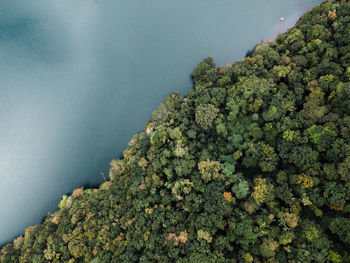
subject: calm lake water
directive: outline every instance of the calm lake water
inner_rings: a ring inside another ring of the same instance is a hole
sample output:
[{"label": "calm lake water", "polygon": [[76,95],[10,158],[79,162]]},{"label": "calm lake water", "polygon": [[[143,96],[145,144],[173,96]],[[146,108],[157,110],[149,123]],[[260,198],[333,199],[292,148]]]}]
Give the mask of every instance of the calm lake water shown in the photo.
[{"label": "calm lake water", "polygon": [[294,24],[301,15],[321,0],[222,0],[218,1],[210,0],[124,0],[61,0],[57,1],[37,0],[26,1],[0,0],[0,244],[22,234],[27,226],[39,223],[48,211],[54,211],[62,195],[72,191],[76,187],[101,183],[108,174],[108,162],[120,155],[133,134],[142,130],[144,124],[150,117],[152,112],[168,93],[176,90],[184,94],[192,87],[190,72],[204,58],[211,55],[219,66],[242,59],[248,50],[263,39],[270,39]]}]

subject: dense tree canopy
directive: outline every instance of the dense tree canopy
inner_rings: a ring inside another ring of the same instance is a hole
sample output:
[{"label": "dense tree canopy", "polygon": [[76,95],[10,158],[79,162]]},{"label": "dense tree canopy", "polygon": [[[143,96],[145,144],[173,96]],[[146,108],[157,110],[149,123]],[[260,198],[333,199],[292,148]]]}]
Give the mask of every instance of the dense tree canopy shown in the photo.
[{"label": "dense tree canopy", "polygon": [[110,179],[97,189],[76,189],[71,196],[64,196],[57,212],[48,216],[42,224],[27,228],[24,235],[5,245],[0,252],[0,263],[79,262],[175,262],[179,263],[278,262],[350,262],[350,2],[344,1],[327,1],[305,14],[295,26],[272,41],[256,46],[253,54],[242,61],[217,68],[211,57],[206,59],[193,71],[194,87],[183,99],[176,93],[170,94],[153,114],[152,118],[145,126],[145,131],[135,135],[124,152],[124,159],[111,161]]}]

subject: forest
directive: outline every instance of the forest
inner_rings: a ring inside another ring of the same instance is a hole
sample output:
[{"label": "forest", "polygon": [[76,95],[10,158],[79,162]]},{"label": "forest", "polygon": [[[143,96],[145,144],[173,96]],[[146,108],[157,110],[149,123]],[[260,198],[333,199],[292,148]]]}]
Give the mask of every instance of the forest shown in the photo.
[{"label": "forest", "polygon": [[202,60],[193,71],[193,88],[184,97],[177,93],[169,94],[164,103],[160,104],[143,130],[132,138],[121,159],[110,161],[110,179],[95,189],[78,188],[68,196],[64,195],[57,211],[47,216],[42,223],[27,228],[22,236],[3,246],[0,252],[0,263],[84,262],[97,263],[107,262],[218,263],[245,262],[249,263],[350,262],[350,1],[326,1],[306,13],[295,26],[273,40],[256,45],[252,54],[241,61],[218,68],[211,57]]}]

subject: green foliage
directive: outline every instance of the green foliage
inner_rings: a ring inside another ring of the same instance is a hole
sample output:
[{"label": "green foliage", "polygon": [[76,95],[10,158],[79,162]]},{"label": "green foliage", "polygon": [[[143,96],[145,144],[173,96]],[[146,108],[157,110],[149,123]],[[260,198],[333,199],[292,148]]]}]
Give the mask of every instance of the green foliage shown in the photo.
[{"label": "green foliage", "polygon": [[246,197],[249,193],[249,185],[247,181],[243,180],[233,186],[232,188],[232,192],[235,194],[238,199],[242,199]]},{"label": "green foliage", "polygon": [[219,111],[215,106],[211,104],[206,104],[208,105],[202,105],[198,106],[196,110],[195,117],[196,123],[202,127],[203,129],[207,130],[211,127],[214,120],[216,118]]},{"label": "green foliage", "polygon": [[63,196],[58,211],[47,216],[42,224],[27,228],[24,235],[5,245],[0,251],[0,263],[56,262],[175,262],[179,263],[216,262],[350,262],[350,127],[350,1],[327,1],[304,15],[293,28],[277,36],[276,40],[255,47],[253,54],[242,61],[218,68],[211,58],[204,59],[193,71],[194,87],[183,99],[176,93],[171,93],[153,114],[144,131],[134,136],[123,153],[123,159],[111,161],[110,180],[95,189],[77,189],[69,196]]},{"label": "green foliage", "polygon": [[307,46],[309,50],[310,52],[311,50],[311,52],[315,50],[319,47],[322,42],[323,41],[319,39],[315,39],[313,40],[307,44]]},{"label": "green foliage", "polygon": [[221,178],[222,177],[219,172],[220,172],[220,163],[216,161],[212,161],[206,160],[208,161],[203,161],[198,163],[198,169],[200,172],[202,176],[203,181],[207,183],[211,181],[212,180],[216,180]]},{"label": "green foliage", "polygon": [[342,261],[342,258],[338,253],[331,250],[330,249],[329,253],[328,257],[327,257],[330,262],[339,263],[343,262]]},{"label": "green foliage", "polygon": [[267,69],[270,69],[279,62],[280,58],[280,56],[278,52],[277,52],[267,44],[262,44],[264,45],[257,45],[254,51],[255,54],[258,55],[262,55],[264,59],[264,64]]},{"label": "green foliage", "polygon": [[350,245],[350,220],[349,218],[339,217],[332,220],[329,226],[329,230],[330,229],[332,233],[337,234],[340,239],[343,242],[348,245]]},{"label": "green foliage", "polygon": [[298,137],[299,136],[299,132],[298,131],[294,131],[289,129],[285,131],[284,131],[283,135],[283,139],[285,139],[287,141],[292,141]]},{"label": "green foliage", "polygon": [[66,206],[66,204],[68,197],[67,195],[63,195],[62,198],[62,199],[58,205],[59,208],[62,209]]},{"label": "green foliage", "polygon": [[226,75],[227,76],[225,76],[219,80],[219,84],[222,86],[225,86],[231,82],[231,81],[230,77]]},{"label": "green foliage", "polygon": [[346,189],[342,184],[334,182],[328,182],[325,187],[324,196],[328,201],[330,205],[338,207],[343,206],[348,198],[346,196]]},{"label": "green foliage", "polygon": [[197,68],[193,70],[192,75],[194,79],[195,82],[197,82],[204,81],[202,82],[211,81],[215,81],[217,73],[216,75],[217,69],[216,71],[216,66],[212,58],[209,57],[205,59],[197,66]]},{"label": "green foliage", "polygon": [[315,144],[321,149],[329,148],[332,144],[337,135],[337,133],[328,126],[326,127],[318,126],[314,124],[311,127],[306,130],[306,134],[314,144]]}]

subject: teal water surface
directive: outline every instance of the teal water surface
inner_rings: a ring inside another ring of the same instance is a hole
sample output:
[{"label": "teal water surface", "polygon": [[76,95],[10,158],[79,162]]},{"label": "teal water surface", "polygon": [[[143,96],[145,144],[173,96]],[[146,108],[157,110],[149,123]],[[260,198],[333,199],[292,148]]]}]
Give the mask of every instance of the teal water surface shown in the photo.
[{"label": "teal water surface", "polygon": [[294,24],[301,15],[321,0],[219,0],[146,0],[121,1],[117,0],[62,0],[58,1],[34,0],[29,1],[1,0],[0,5],[0,245],[22,233],[26,227],[40,222],[47,212],[55,210],[62,195],[82,185],[95,185],[107,179],[109,161],[119,156],[134,133],[141,131],[145,122],[150,118],[152,112],[168,93],[175,91],[185,94],[192,86],[190,74],[197,63],[207,56],[212,56],[219,66],[239,60],[262,39],[271,39]]}]

